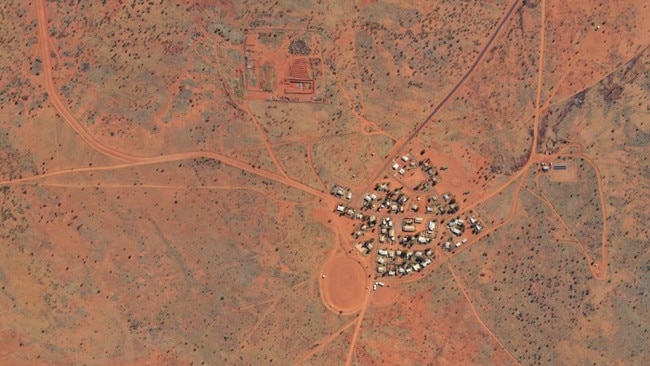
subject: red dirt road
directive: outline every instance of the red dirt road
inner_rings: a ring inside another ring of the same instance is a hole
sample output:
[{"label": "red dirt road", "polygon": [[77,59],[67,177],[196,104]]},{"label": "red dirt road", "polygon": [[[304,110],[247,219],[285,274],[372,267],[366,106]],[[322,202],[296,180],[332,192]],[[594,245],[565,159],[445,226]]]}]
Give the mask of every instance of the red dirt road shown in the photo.
[{"label": "red dirt road", "polygon": [[[83,126],[72,114],[59,97],[53,78],[53,69],[51,55],[46,6],[44,0],[37,0],[36,5],[39,33],[39,39],[42,55],[44,82],[50,100],[56,109],[66,121],[88,145],[102,154],[133,165],[151,164],[205,157],[219,160],[227,164],[260,176],[282,183],[321,198],[330,198],[327,194],[289,178],[278,165],[281,175],[265,170],[251,168],[249,164],[214,152],[198,151],[164,155],[151,157],[135,155],[113,149],[101,143],[90,133]],[[64,172],[55,172],[51,174],[60,174]],[[119,165],[112,168],[125,166]]]},{"label": "red dirt road", "polygon": [[38,0],[36,4],[39,33],[39,41],[43,57],[42,57],[44,80],[46,89],[50,100],[60,114],[85,142],[98,151],[113,158],[126,162],[142,161],[144,158],[132,156],[132,155],[115,150],[102,144],[80,124],[60,99],[53,81],[53,67],[51,57],[50,42],[47,17],[46,12],[46,5],[44,0]]}]

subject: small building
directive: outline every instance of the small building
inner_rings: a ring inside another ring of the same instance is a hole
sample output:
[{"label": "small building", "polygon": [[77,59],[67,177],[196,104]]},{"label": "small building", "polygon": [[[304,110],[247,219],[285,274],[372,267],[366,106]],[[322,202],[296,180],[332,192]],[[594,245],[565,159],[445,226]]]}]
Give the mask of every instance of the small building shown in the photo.
[{"label": "small building", "polygon": [[406,232],[415,232],[416,229],[414,225],[403,225],[402,228],[403,231]]},{"label": "small building", "polygon": [[352,194],[349,190],[348,188],[342,187],[336,184],[334,184],[331,189],[330,192],[333,196],[340,198],[344,198],[348,200],[352,200]]},{"label": "small building", "polygon": [[[381,182],[383,183],[378,183],[375,188],[376,191],[384,192],[388,192],[389,190],[389,184],[385,182]],[[399,167],[399,165],[396,166]],[[395,166],[394,169],[396,169]]]},{"label": "small building", "polygon": [[428,223],[427,231],[430,233],[431,233],[435,230],[436,226],[436,224],[435,220],[431,219]]},{"label": "small building", "polygon": [[376,225],[377,221],[377,217],[373,215],[374,216],[370,216],[367,221],[369,226],[372,227],[374,227]]}]

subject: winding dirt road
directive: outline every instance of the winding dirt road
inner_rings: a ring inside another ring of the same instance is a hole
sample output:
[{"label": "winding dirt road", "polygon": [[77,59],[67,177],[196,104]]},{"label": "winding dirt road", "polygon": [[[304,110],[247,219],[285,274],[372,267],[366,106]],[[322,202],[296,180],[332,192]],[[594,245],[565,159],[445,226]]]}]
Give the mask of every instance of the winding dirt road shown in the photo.
[{"label": "winding dirt road", "polygon": [[[75,169],[55,172],[24,179],[14,180],[12,182],[24,181],[81,171],[112,169],[140,165],[154,164],[199,158],[210,158],[219,160],[226,164],[297,189],[320,198],[327,199],[332,198],[325,193],[290,178],[285,174],[280,175],[264,169],[254,169],[248,163],[231,158],[213,151],[196,151],[148,157],[135,155],[116,150],[101,143],[90,133],[85,128],[72,114],[60,97],[54,83],[54,72],[52,63],[50,46],[51,42],[49,35],[45,0],[36,0],[35,4],[38,22],[39,36],[39,43],[42,55],[42,66],[45,86],[50,100],[58,112],[86,143],[97,151],[107,156],[121,161],[128,164],[122,164],[92,169]],[[266,136],[262,136],[267,143]],[[273,159],[277,165],[277,159]],[[280,171],[284,172],[279,166]]]},{"label": "winding dirt road", "polygon": [[[333,202],[315,168],[312,159],[312,144],[308,142],[308,160],[310,169],[323,187],[322,191],[290,178],[284,170],[274,153],[261,125],[248,107],[241,107],[251,117],[263,139],[264,144],[280,174],[268,170],[251,167],[249,163],[235,159],[213,151],[194,151],[156,156],[140,156],[117,150],[103,144],[86,130],[85,126],[76,119],[61,98],[54,82],[54,68],[51,54],[54,47],[49,32],[45,0],[36,0],[35,4],[38,22],[39,44],[42,55],[42,67],[45,87],[52,104],[61,116],[91,148],[122,163],[109,166],[76,168],[52,172],[31,177],[4,181],[0,184],[28,182],[66,174],[108,170],[155,164],[200,158],[211,158],[260,177],[268,179],[299,190],[329,202]],[[553,104],[550,97],[544,106],[541,105],[545,44],[546,22],[546,2],[541,0],[541,9],[542,14],[538,69],[532,147],[526,164],[505,183],[465,208],[461,214],[464,214],[481,203],[492,198],[512,183],[519,183],[514,195],[510,213],[504,221],[484,232],[462,249],[463,251],[486,235],[499,229],[514,217],[519,195],[523,186],[525,175],[536,163],[549,157],[540,155],[537,151],[539,122],[543,110]],[[408,136],[396,142],[388,156],[373,178],[371,177],[366,190],[389,168],[393,155],[418,136],[475,71],[513,13],[521,1],[513,0],[489,37],[468,69],[425,118]],[[365,313],[371,302],[372,292],[365,292],[361,307],[358,311],[357,319],[347,323],[335,332],[324,337],[316,347],[300,358],[304,362],[315,353],[321,350],[342,332],[355,324],[345,364],[351,365]],[[582,157],[595,169],[598,179],[603,219],[602,244],[603,272],[596,274],[597,279],[606,279],[607,259],[606,245],[607,233],[604,192],[600,172],[596,164],[581,152],[574,155]],[[478,321],[512,358],[516,362],[516,358],[509,352],[480,318],[467,292],[453,270],[449,261],[450,256],[445,261],[465,297]],[[366,119],[364,113],[358,113],[353,110],[353,114],[361,123],[361,132],[368,134],[383,134],[392,139],[394,138]],[[273,310],[279,298],[272,300],[262,319]],[[259,326],[261,319],[246,337],[250,338]],[[343,92],[351,109],[353,104],[349,96]],[[335,252],[340,244],[336,243],[334,248]],[[369,131],[363,130],[367,126]]]},{"label": "winding dirt road", "polygon": [[146,158],[134,156],[111,148],[106,146],[101,143],[81,125],[66,106],[61,100],[54,82],[53,69],[50,46],[51,42],[49,34],[45,0],[36,0],[36,10],[38,22],[39,36],[39,43],[42,55],[42,68],[44,79],[46,89],[50,100],[58,112],[86,143],[96,150],[107,156],[111,157],[124,162],[144,161]]}]

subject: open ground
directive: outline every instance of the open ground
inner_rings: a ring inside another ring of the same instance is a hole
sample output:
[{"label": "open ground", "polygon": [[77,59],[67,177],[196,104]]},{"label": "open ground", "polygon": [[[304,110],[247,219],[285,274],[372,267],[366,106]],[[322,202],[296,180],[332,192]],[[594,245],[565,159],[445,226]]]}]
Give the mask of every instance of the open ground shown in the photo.
[{"label": "open ground", "polygon": [[647,364],[648,262],[647,194],[650,171],[650,11],[644,1],[441,1],[275,2],[271,1],[65,2],[38,0],[31,2],[9,1],[0,6],[0,36],[4,51],[0,63],[0,213],[0,363],[9,365],[94,364],[145,365],[279,364],[350,365],[389,364]]}]

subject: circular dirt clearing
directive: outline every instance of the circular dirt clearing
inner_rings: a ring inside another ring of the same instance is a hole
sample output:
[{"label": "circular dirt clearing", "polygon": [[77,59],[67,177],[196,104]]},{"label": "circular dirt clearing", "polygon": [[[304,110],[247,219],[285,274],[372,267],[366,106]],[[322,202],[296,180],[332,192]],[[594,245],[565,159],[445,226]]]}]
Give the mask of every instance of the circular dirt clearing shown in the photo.
[{"label": "circular dirt clearing", "polygon": [[328,261],[323,268],[322,273],[319,280],[322,299],[326,307],[338,314],[350,315],[358,311],[362,308],[364,302],[367,289],[366,273],[361,264],[352,258],[342,257],[335,257]]}]

